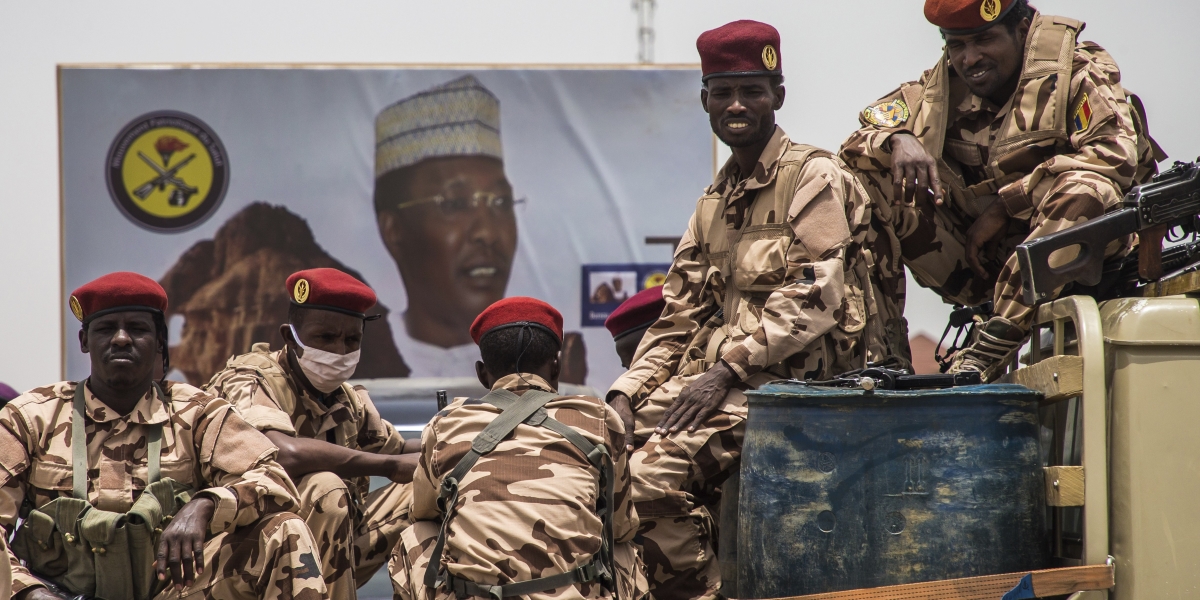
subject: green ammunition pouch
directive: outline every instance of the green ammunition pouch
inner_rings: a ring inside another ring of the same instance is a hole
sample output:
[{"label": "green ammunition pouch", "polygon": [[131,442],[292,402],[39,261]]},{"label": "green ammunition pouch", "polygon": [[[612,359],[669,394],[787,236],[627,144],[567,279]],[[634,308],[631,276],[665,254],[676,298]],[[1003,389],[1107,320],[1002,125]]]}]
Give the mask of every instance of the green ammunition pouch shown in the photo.
[{"label": "green ammunition pouch", "polygon": [[[472,442],[472,446],[451,472],[442,479],[438,502],[443,515],[442,524],[424,580],[425,586],[435,588],[445,586],[460,599],[482,596],[500,600],[506,597],[529,595],[571,585],[596,581],[608,588],[617,599],[617,587],[614,580],[612,513],[614,500],[613,461],[606,447],[594,444],[574,429],[548,416],[544,406],[558,395],[538,390],[531,390],[520,396],[507,390],[496,389],[481,399],[502,409],[502,413],[487,426]],[[448,535],[448,525],[454,513],[459,494],[459,485],[478,459],[493,450],[522,423],[547,428],[561,435],[582,452],[599,473],[599,496],[596,511],[602,525],[601,546],[590,562],[573,570],[545,577],[502,585],[479,584],[454,575],[443,569],[441,561]]]},{"label": "green ammunition pouch", "polygon": [[[162,586],[155,578],[152,566],[158,541],[164,527],[191,498],[191,488],[170,478],[160,478],[161,426],[151,428],[148,444],[148,485],[128,512],[120,513],[96,509],[87,500],[87,462],[85,434],[83,388],[87,381],[80,383],[75,395],[72,428],[73,496],[57,498],[37,508],[30,507],[13,539],[12,551],[25,560],[30,571],[72,593],[107,600],[147,600],[157,594]],[[156,383],[155,390],[160,399],[165,396]]]}]

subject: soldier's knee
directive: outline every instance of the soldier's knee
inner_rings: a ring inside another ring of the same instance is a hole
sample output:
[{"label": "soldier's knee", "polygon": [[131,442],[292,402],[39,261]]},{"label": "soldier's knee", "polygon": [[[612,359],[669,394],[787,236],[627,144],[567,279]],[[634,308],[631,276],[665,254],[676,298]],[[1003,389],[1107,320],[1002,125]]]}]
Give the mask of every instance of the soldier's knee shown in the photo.
[{"label": "soldier's knee", "polygon": [[307,513],[314,511],[329,515],[349,515],[351,497],[349,489],[344,480],[334,473],[326,471],[321,471],[308,474],[301,478],[297,485],[300,496],[302,512]]}]

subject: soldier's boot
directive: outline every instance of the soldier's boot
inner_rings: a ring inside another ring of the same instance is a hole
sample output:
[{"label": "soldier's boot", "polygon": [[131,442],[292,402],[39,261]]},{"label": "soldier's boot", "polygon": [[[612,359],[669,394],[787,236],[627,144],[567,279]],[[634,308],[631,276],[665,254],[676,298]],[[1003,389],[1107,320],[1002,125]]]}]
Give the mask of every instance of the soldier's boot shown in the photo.
[{"label": "soldier's boot", "polygon": [[949,373],[970,372],[980,372],[983,382],[990,382],[998,377],[1012,360],[1016,352],[1025,339],[1026,332],[1011,321],[1002,317],[993,317],[976,328],[970,345],[955,353]]}]

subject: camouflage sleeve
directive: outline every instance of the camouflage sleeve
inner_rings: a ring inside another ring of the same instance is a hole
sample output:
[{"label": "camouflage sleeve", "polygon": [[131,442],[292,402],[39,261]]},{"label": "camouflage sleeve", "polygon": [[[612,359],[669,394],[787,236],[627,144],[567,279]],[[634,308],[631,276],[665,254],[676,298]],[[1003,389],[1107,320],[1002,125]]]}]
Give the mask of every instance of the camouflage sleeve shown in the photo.
[{"label": "camouflage sleeve", "polygon": [[[11,404],[0,410],[0,535],[10,538],[16,524],[20,507],[25,497],[26,488],[25,473],[30,463],[28,452],[31,446],[25,441],[37,438],[27,430],[25,422]],[[10,553],[8,558],[12,573],[12,591],[14,596],[31,587],[42,587],[41,583],[31,575],[14,554]]]},{"label": "camouflage sleeve", "polygon": [[697,216],[693,213],[687,230],[676,251],[663,290],[666,305],[662,316],[644,334],[629,370],[612,385],[610,393],[621,392],[636,402],[670,378],[682,358],[683,351],[702,325],[700,320],[715,301],[711,290],[706,283],[709,277],[709,265],[696,240],[701,238],[696,231]]},{"label": "camouflage sleeve", "polygon": [[613,532],[615,543],[631,542],[637,532],[640,522],[633,503],[631,484],[631,476],[628,464],[628,454],[625,448],[624,425],[615,410],[606,405],[604,407],[607,430],[606,435],[606,443],[612,455],[614,469],[613,473],[614,483]]},{"label": "camouflage sleeve", "polygon": [[224,398],[236,408],[246,422],[261,431],[275,430],[295,437],[296,432],[289,414],[272,395],[268,386],[263,383],[260,376],[253,371],[239,370],[227,375],[219,375],[210,386],[210,392],[217,396]]},{"label": "camouflage sleeve", "polygon": [[[899,100],[903,102],[907,88],[914,85],[919,88],[923,85],[924,77],[920,81],[909,82],[894,90],[861,111],[858,116],[860,128],[851,134],[843,143],[839,151],[839,157],[854,169],[866,171],[885,171],[891,168],[891,151],[889,140],[892,135],[899,132],[911,132],[913,118],[906,118],[894,127],[885,127],[878,124],[871,116],[875,108]],[[910,109],[906,103],[904,107],[905,112]]]},{"label": "camouflage sleeve", "polygon": [[364,410],[364,420],[358,431],[357,442],[359,450],[378,454],[393,455],[401,453],[405,441],[392,424],[381,417],[378,411],[365,388],[361,386],[354,386]]},{"label": "camouflage sleeve", "polygon": [[201,476],[211,486],[198,493],[214,500],[217,506],[209,526],[212,534],[227,532],[252,523],[265,515],[286,511],[295,511],[298,506],[298,494],[293,482],[275,459],[278,450],[264,435],[249,424],[224,400],[216,399],[209,402],[195,423],[194,443]]},{"label": "camouflage sleeve", "polygon": [[802,169],[787,217],[795,235],[794,243],[788,248],[785,281],[789,283],[769,294],[762,311],[760,327],[753,334],[725,351],[722,358],[743,380],[771,365],[783,362],[831,330],[837,323],[836,312],[841,306],[845,295],[844,276],[845,249],[851,238],[846,212],[846,196],[851,176],[832,159],[812,158]]},{"label": "camouflage sleeve", "polygon": [[1010,217],[1026,219],[1046,198],[1032,192],[1040,182],[1074,172],[1078,173],[1086,186],[1110,186],[1109,193],[1096,189],[1098,197],[1120,197],[1132,184],[1138,161],[1137,138],[1134,122],[1120,79],[1119,69],[1108,54],[1097,46],[1087,43],[1076,52],[1067,117],[1067,128],[1072,152],[1057,155],[1039,165],[1027,176],[1001,189],[1000,194]]},{"label": "camouflage sleeve", "polygon": [[440,479],[434,472],[434,453],[438,446],[436,427],[441,418],[440,413],[425,427],[422,436],[421,453],[418,466],[414,474],[413,487],[413,496],[411,514],[413,520],[435,520],[440,518],[441,513],[437,506]]}]

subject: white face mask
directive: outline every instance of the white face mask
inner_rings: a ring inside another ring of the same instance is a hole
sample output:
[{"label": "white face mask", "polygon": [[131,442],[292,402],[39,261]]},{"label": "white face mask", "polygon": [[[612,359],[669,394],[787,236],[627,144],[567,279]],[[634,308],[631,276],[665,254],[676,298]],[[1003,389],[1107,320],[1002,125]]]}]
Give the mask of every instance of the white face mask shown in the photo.
[{"label": "white face mask", "polygon": [[348,380],[353,374],[359,361],[361,349],[342,355],[305,346],[301,341],[293,325],[289,324],[296,343],[303,351],[303,355],[296,356],[299,365],[313,387],[325,394],[331,393]]}]

